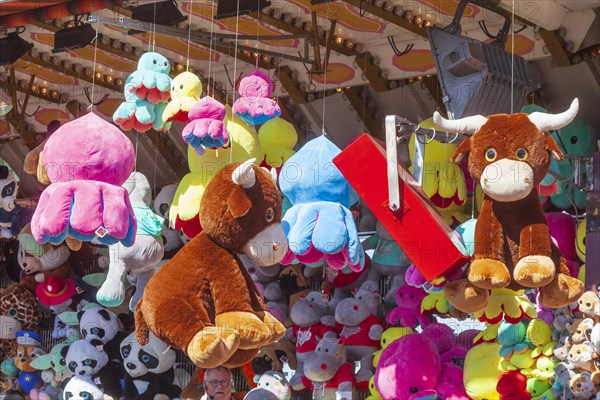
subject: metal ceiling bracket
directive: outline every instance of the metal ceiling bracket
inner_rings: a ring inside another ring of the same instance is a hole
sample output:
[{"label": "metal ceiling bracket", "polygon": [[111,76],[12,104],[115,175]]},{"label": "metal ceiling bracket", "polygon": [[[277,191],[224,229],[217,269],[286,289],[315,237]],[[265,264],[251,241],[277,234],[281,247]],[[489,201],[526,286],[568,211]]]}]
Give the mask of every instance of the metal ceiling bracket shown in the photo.
[{"label": "metal ceiling bracket", "polygon": [[90,16],[85,22],[90,24],[97,23],[122,27],[139,31],[159,33],[187,40],[188,38],[192,41],[209,47],[220,45],[232,50],[236,48],[241,51],[256,52],[278,58],[309,64],[315,64],[315,60],[311,59],[306,53],[304,57],[273,51],[237,44],[229,40],[241,40],[268,40],[272,41],[292,39],[303,39],[306,43],[312,34],[268,35],[259,35],[257,36],[214,33],[199,31],[194,31],[190,32],[186,29],[181,29],[162,25],[158,25],[122,17],[118,19],[112,19],[94,16]]}]

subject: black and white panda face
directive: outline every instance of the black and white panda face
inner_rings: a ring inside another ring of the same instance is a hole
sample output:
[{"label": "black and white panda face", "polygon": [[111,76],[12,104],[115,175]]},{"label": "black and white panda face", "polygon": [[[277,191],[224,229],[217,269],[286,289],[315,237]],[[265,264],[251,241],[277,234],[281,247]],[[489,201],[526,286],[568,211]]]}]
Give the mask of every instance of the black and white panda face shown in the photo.
[{"label": "black and white panda face", "polygon": [[108,362],[108,355],[102,350],[85,340],[79,340],[70,345],[65,361],[68,369],[70,372],[77,376],[90,376],[95,374],[105,367]]},{"label": "black and white panda face", "polygon": [[95,346],[99,346],[104,345],[113,339],[118,334],[118,324],[116,316],[112,313],[101,307],[95,307],[79,313],[80,329],[82,338],[86,340]]},{"label": "black and white panda face", "polygon": [[65,387],[63,394],[64,400],[103,400],[103,393],[88,376],[75,376],[69,380],[69,381]]},{"label": "black and white panda face", "polygon": [[134,378],[142,376],[150,372],[151,373],[159,374],[164,372],[173,367],[175,360],[175,352],[171,349],[167,349],[167,345],[150,333],[149,342],[144,346],[140,346],[135,337],[134,332],[122,341],[120,347],[121,355],[123,359],[123,364],[128,374]]},{"label": "black and white panda face", "polygon": [[15,201],[17,193],[17,185],[16,178],[11,169],[9,169],[7,165],[3,165],[4,161],[2,159],[2,163],[0,163],[0,187],[1,199],[0,208],[1,208],[8,212],[12,211],[15,207]]}]

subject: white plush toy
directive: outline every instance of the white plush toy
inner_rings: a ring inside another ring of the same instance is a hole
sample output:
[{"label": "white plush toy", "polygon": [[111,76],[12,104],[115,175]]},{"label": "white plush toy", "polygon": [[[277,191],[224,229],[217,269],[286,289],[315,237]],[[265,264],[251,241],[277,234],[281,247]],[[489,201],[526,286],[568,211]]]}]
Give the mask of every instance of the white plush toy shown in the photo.
[{"label": "white plush toy", "polygon": [[291,400],[291,388],[283,373],[275,371],[268,371],[261,376],[257,384],[257,387],[249,391],[244,398],[244,400]]},{"label": "white plush toy", "polygon": [[145,398],[150,394],[155,396],[162,395],[170,399],[179,399],[181,392],[179,383],[175,376],[174,365],[176,358],[175,351],[168,346],[154,335],[150,333],[148,344],[141,346],[137,341],[134,332],[122,341],[120,348],[124,366],[126,371],[124,390],[123,396],[127,399],[140,398]]},{"label": "white plush toy", "polygon": [[134,171],[123,186],[128,191],[131,204],[133,208],[137,222],[137,231],[134,246],[126,247],[119,243],[109,246],[110,254],[110,265],[106,279],[96,296],[98,302],[107,307],[115,307],[121,304],[125,296],[125,286],[123,282],[125,275],[129,270],[135,276],[136,290],[130,301],[130,309],[133,311],[137,302],[141,299],[145,286],[154,274],[156,265],[160,262],[164,254],[164,248],[161,233],[165,219],[155,214],[150,208],[151,198],[151,189],[148,179],[142,174]]},{"label": "white plush toy", "polygon": [[65,387],[63,394],[63,399],[74,400],[103,400],[104,396],[103,392],[94,382],[89,376],[73,376],[68,382]]}]

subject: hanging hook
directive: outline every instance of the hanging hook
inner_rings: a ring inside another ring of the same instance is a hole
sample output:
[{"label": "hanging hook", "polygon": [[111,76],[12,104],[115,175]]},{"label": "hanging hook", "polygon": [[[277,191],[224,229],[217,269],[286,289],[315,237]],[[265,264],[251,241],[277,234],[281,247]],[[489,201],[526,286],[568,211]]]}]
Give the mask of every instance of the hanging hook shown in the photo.
[{"label": "hanging hook", "polygon": [[360,0],[359,9],[359,13],[360,17],[364,17],[364,16],[366,13],[368,8],[369,2],[365,2],[365,6],[363,11],[363,4],[364,0]]},{"label": "hanging hook", "polygon": [[397,46],[393,37],[394,36],[388,36],[387,38],[390,45],[393,51],[397,56],[401,56],[405,55],[411,51],[414,46],[415,45],[411,43],[407,45],[404,51],[400,51]]},{"label": "hanging hook", "polygon": [[90,87],[88,86],[84,88],[84,92],[87,99],[90,104],[94,106],[97,106],[105,101],[109,96],[109,94],[104,94],[98,102],[94,102],[91,97],[90,92]]},{"label": "hanging hook", "polygon": [[38,106],[37,108],[33,113],[29,114],[26,111],[23,107],[23,106],[20,100],[17,100],[19,107],[20,111],[21,109],[21,114],[27,116],[27,117],[31,117],[35,115],[40,109],[42,107]]}]

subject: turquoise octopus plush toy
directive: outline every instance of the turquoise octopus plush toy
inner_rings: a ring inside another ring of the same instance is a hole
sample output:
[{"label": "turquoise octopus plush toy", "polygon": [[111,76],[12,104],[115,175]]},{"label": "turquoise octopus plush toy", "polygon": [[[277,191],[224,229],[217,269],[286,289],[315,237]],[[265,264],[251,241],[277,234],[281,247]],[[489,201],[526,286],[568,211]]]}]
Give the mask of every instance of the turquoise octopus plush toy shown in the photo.
[{"label": "turquoise octopus plush toy", "polygon": [[129,75],[125,83],[125,101],[118,108],[113,115],[113,121],[122,129],[126,131],[133,129],[139,132],[144,132],[152,128],[157,131],[165,131],[170,128],[171,122],[165,123],[162,116],[167,106],[166,101],[170,100],[171,79],[168,74],[170,70],[170,64],[165,57],[157,53],[151,52],[142,55],[139,61],[137,70]]}]

